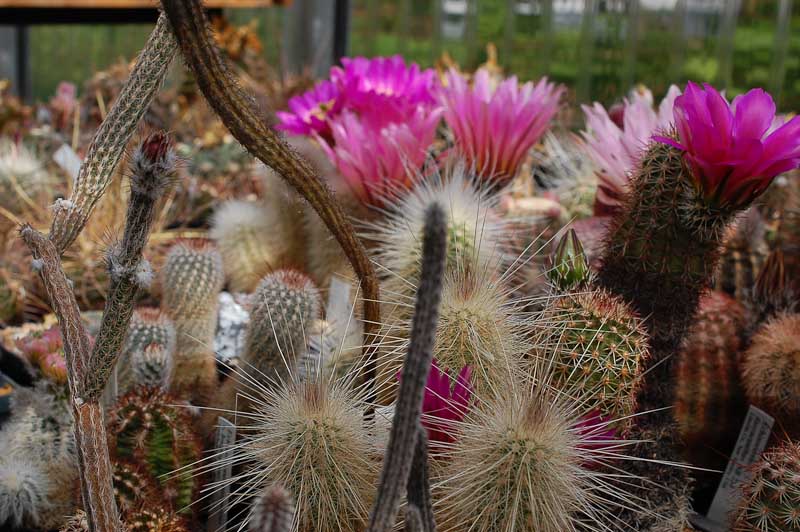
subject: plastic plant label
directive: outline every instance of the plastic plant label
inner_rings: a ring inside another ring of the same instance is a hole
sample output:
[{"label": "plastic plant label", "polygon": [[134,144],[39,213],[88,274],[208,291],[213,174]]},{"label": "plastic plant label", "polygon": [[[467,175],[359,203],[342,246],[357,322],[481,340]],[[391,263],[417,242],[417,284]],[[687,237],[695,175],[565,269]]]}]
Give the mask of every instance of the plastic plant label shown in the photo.
[{"label": "plastic plant label", "polygon": [[78,175],[82,161],[75,151],[67,144],[63,144],[53,155],[53,159],[59,167],[63,169],[70,177],[74,182]]},{"label": "plastic plant label", "polygon": [[219,453],[218,462],[226,466],[214,470],[213,485],[219,486],[211,499],[208,532],[223,532],[227,530],[228,513],[230,504],[230,482],[232,475],[232,460],[235,449],[236,433],[236,426],[225,418],[219,416],[218,420],[215,441],[215,447]]},{"label": "plastic plant label", "polygon": [[703,520],[705,527],[713,532],[724,532],[730,529],[729,521],[732,513],[742,495],[741,490],[742,484],[750,480],[751,474],[748,470],[749,466],[758,460],[766,447],[774,424],[774,419],[766,413],[754,406],[750,406],[735,446],[708,512],[707,520]]}]

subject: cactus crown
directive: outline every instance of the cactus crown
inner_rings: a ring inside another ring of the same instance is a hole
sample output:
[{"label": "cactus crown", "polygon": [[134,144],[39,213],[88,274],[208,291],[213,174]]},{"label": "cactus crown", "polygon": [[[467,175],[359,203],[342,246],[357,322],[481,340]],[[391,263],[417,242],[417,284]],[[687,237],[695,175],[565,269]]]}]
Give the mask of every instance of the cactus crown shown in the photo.
[{"label": "cactus crown", "polygon": [[549,280],[559,289],[563,291],[574,289],[584,284],[589,279],[590,271],[587,258],[582,245],[574,229],[570,230],[562,237],[557,246],[552,259],[552,265],[548,273]]},{"label": "cactus crown", "polygon": [[760,461],[752,466],[754,476],[744,488],[745,496],[739,509],[734,528],[735,532],[800,532],[800,443],[790,441],[765,453]]}]

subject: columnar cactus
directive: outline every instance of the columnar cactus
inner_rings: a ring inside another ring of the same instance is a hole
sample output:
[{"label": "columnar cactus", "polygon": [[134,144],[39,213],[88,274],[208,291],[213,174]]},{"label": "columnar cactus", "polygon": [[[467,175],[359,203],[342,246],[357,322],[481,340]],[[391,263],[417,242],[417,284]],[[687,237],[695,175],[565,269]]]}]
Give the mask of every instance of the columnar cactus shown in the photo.
[{"label": "columnar cactus", "polygon": [[126,460],[138,465],[160,484],[163,496],[178,510],[182,510],[191,503],[201,480],[189,466],[199,459],[201,446],[193,432],[188,412],[180,407],[170,406],[175,400],[158,389],[140,387],[121,397],[110,416],[109,430],[110,446],[118,460]]},{"label": "columnar cactus", "polygon": [[211,243],[204,241],[183,241],[174,245],[169,251],[162,272],[163,293],[162,310],[174,321],[176,332],[176,343],[174,363],[170,379],[170,391],[178,397],[202,404],[206,403],[217,386],[218,380],[213,345],[218,306],[217,301],[224,280],[221,255]]},{"label": "columnar cactus", "polygon": [[229,200],[218,207],[214,214],[210,236],[215,242],[222,256],[225,273],[232,291],[250,293],[255,289],[263,276],[274,270],[286,265],[291,251],[292,242],[285,237],[286,232],[281,229],[285,222],[280,215],[280,211],[275,212],[260,204],[239,200]]},{"label": "columnar cactus", "polygon": [[753,337],[750,346],[742,358],[741,367],[743,383],[749,400],[775,417],[784,424],[783,430],[800,434],[796,421],[800,415],[800,348],[800,314],[786,314],[774,318],[765,324]]},{"label": "columnar cactus", "polygon": [[764,453],[761,460],[751,467],[754,476],[744,487],[744,498],[738,510],[733,528],[734,532],[800,532],[800,442],[787,441],[777,448],[773,448]]},{"label": "columnar cactus", "polygon": [[742,344],[741,337],[745,323],[745,315],[743,306],[731,297],[721,292],[712,291],[707,293],[702,299],[695,319],[683,348],[679,354],[676,366],[676,392],[675,415],[690,461],[700,467],[724,467],[726,459],[720,453],[730,451],[730,446],[736,439],[746,406],[746,402],[739,375],[738,357]]},{"label": "columnar cactus", "polygon": [[769,255],[760,270],[748,302],[748,325],[747,336],[750,337],[757,329],[771,318],[782,313],[794,313],[800,305],[800,286],[794,286],[792,277],[786,268],[784,254],[780,249],[776,247]]},{"label": "columnar cactus", "polygon": [[740,302],[747,301],[750,297],[755,280],[768,255],[764,224],[756,207],[751,207],[745,215],[733,226],[729,229],[722,249],[717,272],[714,281],[715,288],[732,296]]},{"label": "columnar cactus", "polygon": [[170,371],[170,367],[174,353],[167,350],[163,345],[157,343],[153,343],[139,351],[134,352],[131,362],[131,368],[134,380],[137,385],[148,387],[160,387],[166,385]]},{"label": "columnar cactus", "polygon": [[145,470],[144,466],[125,460],[115,460],[113,466],[113,482],[115,499],[123,515],[124,515],[162,497],[158,482]]},{"label": "columnar cactus", "polygon": [[363,427],[363,416],[367,405],[363,397],[364,391],[351,390],[350,380],[332,381],[321,379],[312,383],[285,383],[277,388],[257,389],[251,392],[259,398],[260,408],[249,417],[253,419],[244,431],[245,443],[235,457],[236,464],[244,459],[254,467],[247,475],[249,487],[257,488],[265,481],[280,483],[295,498],[297,527],[298,532],[355,532],[364,530],[378,477],[379,456]]},{"label": "columnar cactus", "polygon": [[240,365],[232,376],[221,387],[213,403],[216,408],[204,415],[203,431],[208,432],[219,414],[218,409],[225,415],[235,412],[249,412],[254,408],[250,399],[253,388],[273,386],[281,382],[288,382],[296,375],[298,360],[306,350],[306,332],[319,316],[321,304],[319,292],[310,279],[303,274],[293,270],[281,270],[264,277],[250,300],[252,305],[246,336],[245,348]]}]

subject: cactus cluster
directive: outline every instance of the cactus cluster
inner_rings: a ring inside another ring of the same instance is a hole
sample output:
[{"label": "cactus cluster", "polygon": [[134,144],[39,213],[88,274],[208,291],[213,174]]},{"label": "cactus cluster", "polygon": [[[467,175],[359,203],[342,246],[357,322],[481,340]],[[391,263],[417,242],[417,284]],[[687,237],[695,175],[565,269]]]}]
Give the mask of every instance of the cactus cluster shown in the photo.
[{"label": "cactus cluster", "polygon": [[737,532],[800,532],[800,443],[788,441],[776,448],[771,449],[764,453],[760,460],[751,467],[752,478],[744,486],[744,496],[736,515],[733,530]]},{"label": "cactus cluster", "polygon": [[163,292],[162,309],[175,324],[176,340],[174,362],[169,380],[169,390],[177,397],[190,400],[194,403],[207,404],[218,384],[216,361],[213,350],[213,344],[217,318],[217,300],[224,281],[221,256],[216,248],[208,241],[185,241],[177,243],[169,250],[162,272],[162,286]]},{"label": "cactus cluster", "polygon": [[192,469],[192,465],[200,458],[201,446],[192,429],[191,420],[187,411],[178,406],[171,406],[175,400],[159,389],[138,387],[122,396],[109,416],[109,443],[117,461],[126,461],[137,466],[152,479],[157,481],[160,495],[175,509],[183,513],[190,511],[189,507],[200,485],[200,479]]}]

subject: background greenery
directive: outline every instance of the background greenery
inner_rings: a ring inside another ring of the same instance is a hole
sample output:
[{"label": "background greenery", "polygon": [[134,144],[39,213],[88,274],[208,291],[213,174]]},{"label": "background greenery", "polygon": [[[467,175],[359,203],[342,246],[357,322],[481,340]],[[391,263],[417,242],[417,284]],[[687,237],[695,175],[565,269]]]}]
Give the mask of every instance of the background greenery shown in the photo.
[{"label": "background greenery", "polygon": [[[679,10],[634,9],[636,2],[616,0],[624,6],[623,12],[607,13],[602,7],[611,2],[595,1],[599,11],[570,26],[548,26],[545,16],[508,15],[514,0],[472,0],[476,9],[467,19],[463,38],[455,40],[442,39],[432,0],[352,0],[350,55],[374,55],[401,54],[428,67],[445,50],[466,69],[485,61],[485,43],[496,43],[501,66],[523,79],[535,79],[544,75],[570,86],[577,101],[599,100],[607,104],[621,97],[635,83],[646,83],[659,97],[671,83],[683,84],[686,80],[709,81],[734,95],[757,85],[768,89],[777,97],[781,110],[800,110],[800,6],[796,1],[793,16],[784,20],[784,33],[779,32],[778,0],[743,0],[737,18],[727,27],[722,13],[704,18],[705,31],[682,39],[685,18]],[[31,59],[35,97],[42,99],[49,97],[60,80],[83,81],[94,72],[123,57],[130,58],[143,45],[150,27],[138,25],[107,26],[39,26],[31,29]],[[280,65],[282,8],[258,10],[239,10],[228,15],[240,24],[256,17],[269,62]]]}]

